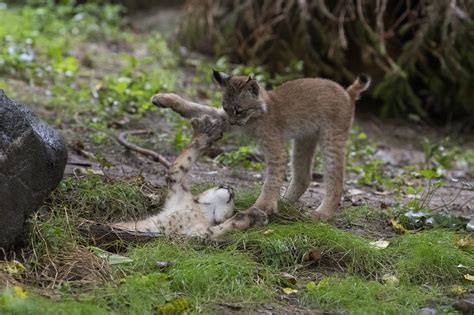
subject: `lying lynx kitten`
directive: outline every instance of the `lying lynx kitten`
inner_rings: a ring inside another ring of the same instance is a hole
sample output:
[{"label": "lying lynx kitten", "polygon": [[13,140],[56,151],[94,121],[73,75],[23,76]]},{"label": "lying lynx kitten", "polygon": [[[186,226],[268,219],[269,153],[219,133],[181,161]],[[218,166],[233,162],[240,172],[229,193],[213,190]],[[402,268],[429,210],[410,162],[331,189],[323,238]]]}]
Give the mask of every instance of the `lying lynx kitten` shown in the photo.
[{"label": "lying lynx kitten", "polygon": [[[158,232],[168,235],[180,235],[209,238],[213,237],[213,232],[210,228],[223,222],[234,214],[234,194],[232,188],[221,186],[209,189],[197,196],[192,195],[187,179],[189,171],[203,150],[210,146],[213,142],[220,138],[224,129],[224,121],[207,116],[192,119],[193,135],[191,143],[175,160],[169,170],[167,179],[169,189],[163,210],[158,214],[136,222],[124,222],[112,224],[111,227],[142,232]],[[219,230],[223,230],[222,226]]]},{"label": "lying lynx kitten", "polygon": [[[322,152],[324,168],[325,196],[320,206],[310,214],[317,219],[327,220],[333,217],[338,207],[343,191],[345,160],[345,147],[354,116],[355,103],[360,93],[368,88],[370,80],[366,75],[361,75],[352,85],[345,89],[333,81],[317,78],[309,78],[289,81],[272,91],[265,91],[256,80],[249,77],[228,75],[214,70],[213,77],[223,90],[222,109],[216,109],[187,101],[174,94],[157,94],[152,97],[152,103],[160,107],[168,107],[185,117],[191,118],[205,114],[217,117],[227,117],[228,123],[227,130],[239,130],[256,139],[263,150],[266,163],[266,177],[261,193],[254,205],[253,212],[257,208],[268,214],[277,212],[277,205],[280,195],[280,189],[283,183],[288,157],[286,142],[292,139],[293,145],[291,158],[292,178],[284,197],[292,201],[297,201],[306,190],[311,180],[311,170],[314,153],[318,142]],[[225,224],[231,225],[236,223],[231,220]]]}]

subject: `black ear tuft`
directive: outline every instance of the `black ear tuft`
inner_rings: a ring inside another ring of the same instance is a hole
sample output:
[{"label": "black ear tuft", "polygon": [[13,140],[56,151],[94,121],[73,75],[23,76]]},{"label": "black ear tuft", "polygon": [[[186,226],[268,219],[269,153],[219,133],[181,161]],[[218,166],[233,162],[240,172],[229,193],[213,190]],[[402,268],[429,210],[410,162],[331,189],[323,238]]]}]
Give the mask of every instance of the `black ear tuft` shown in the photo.
[{"label": "black ear tuft", "polygon": [[364,84],[370,81],[370,76],[364,73],[363,73],[358,76],[358,77],[361,82],[362,83]]},{"label": "black ear tuft", "polygon": [[214,69],[212,69],[213,73],[213,77],[215,80],[220,86],[224,86],[230,77],[231,76],[222,72],[220,72]]}]

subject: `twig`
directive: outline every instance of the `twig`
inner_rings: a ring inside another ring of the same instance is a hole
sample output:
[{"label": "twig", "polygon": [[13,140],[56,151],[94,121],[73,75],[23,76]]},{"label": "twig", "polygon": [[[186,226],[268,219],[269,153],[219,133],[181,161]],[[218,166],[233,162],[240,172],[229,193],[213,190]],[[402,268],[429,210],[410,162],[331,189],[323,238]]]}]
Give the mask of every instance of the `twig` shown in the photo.
[{"label": "twig", "polygon": [[139,130],[135,130],[122,132],[119,134],[117,139],[119,143],[128,149],[139,153],[155,161],[160,163],[167,168],[170,168],[171,164],[167,159],[160,154],[154,151],[146,149],[134,144],[127,141],[126,137],[129,135],[136,135],[151,134],[152,132],[151,130],[141,129]]}]

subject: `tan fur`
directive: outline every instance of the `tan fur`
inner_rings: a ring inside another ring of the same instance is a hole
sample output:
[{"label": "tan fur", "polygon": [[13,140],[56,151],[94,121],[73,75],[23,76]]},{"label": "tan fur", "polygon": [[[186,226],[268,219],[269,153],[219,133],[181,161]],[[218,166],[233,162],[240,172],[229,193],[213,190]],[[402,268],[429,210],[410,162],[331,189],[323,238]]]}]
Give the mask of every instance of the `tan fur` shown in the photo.
[{"label": "tan fur", "polygon": [[326,189],[325,197],[317,210],[312,213],[313,217],[325,220],[332,218],[336,211],[343,192],[345,157],[345,145],[353,120],[355,102],[360,92],[366,89],[369,84],[367,78],[357,80],[346,90],[336,83],[327,79],[310,78],[291,81],[285,83],[273,91],[266,91],[253,79],[240,76],[231,76],[215,71],[213,76],[223,89],[223,108],[219,110],[186,101],[174,94],[157,94],[152,99],[153,103],[161,107],[169,107],[185,117],[191,117],[205,114],[221,117],[226,115],[229,123],[226,129],[236,129],[242,131],[256,139],[263,150],[267,167],[265,181],[261,193],[254,206],[268,213],[276,212],[281,187],[284,179],[288,155],[286,149],[286,142],[291,140],[293,144],[292,157],[292,179],[284,197],[292,201],[298,200],[310,184],[312,160],[317,144],[321,147],[325,172],[324,177]]}]

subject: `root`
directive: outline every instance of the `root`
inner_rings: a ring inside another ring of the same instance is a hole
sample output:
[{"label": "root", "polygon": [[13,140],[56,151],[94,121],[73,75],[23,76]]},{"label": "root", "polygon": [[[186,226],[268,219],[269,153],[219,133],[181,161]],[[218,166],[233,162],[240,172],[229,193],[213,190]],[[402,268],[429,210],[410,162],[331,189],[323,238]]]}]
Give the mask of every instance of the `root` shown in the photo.
[{"label": "root", "polygon": [[126,138],[129,135],[136,135],[151,134],[153,131],[145,129],[141,129],[139,130],[134,130],[122,132],[119,135],[117,139],[119,143],[128,149],[139,153],[147,157],[156,162],[160,163],[168,169],[170,168],[171,164],[167,159],[160,154],[154,151],[147,149],[141,147],[132,143],[128,142]]}]

